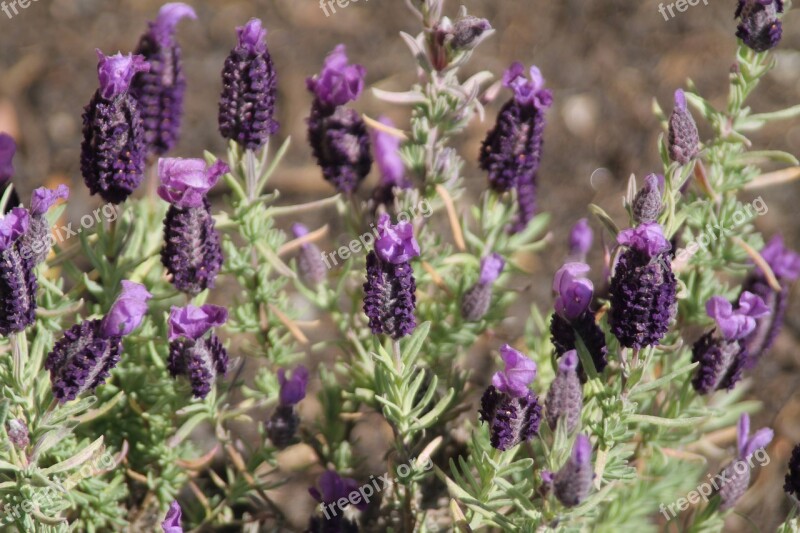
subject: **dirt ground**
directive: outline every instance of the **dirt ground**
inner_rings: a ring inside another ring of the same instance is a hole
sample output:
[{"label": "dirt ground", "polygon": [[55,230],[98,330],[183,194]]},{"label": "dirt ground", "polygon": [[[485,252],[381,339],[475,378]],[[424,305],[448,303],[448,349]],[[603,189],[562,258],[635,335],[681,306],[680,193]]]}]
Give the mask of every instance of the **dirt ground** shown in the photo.
[{"label": "dirt ground", "polygon": [[[641,177],[660,167],[656,143],[660,130],[651,108],[654,96],[669,110],[671,94],[690,77],[711,103],[722,104],[726,96],[728,72],[734,58],[734,0],[702,2],[667,20],[659,13],[657,0],[474,0],[464,2],[472,14],[488,18],[498,32],[480,48],[466,73],[487,69],[499,75],[514,59],[539,65],[556,100],[549,113],[539,191],[540,205],[552,214],[553,252],[534,260],[533,293],[543,307],[549,305],[549,283],[570,226],[592,201],[618,216],[622,213],[620,197],[631,172]],[[217,131],[216,116],[222,62],[235,42],[234,28],[253,16],[261,17],[269,31],[268,44],[279,75],[279,137],[292,136],[293,145],[274,182],[287,202],[315,199],[331,192],[313,163],[305,138],[305,121],[311,101],[303,79],[317,71],[326,53],[343,41],[351,58],[367,67],[369,85],[400,90],[414,81],[413,65],[398,33],[418,31],[401,0],[361,0],[326,16],[315,0],[192,1],[200,20],[182,22],[179,30],[188,81],[184,135],[173,155],[199,158],[204,148],[223,155],[225,146]],[[76,184],[73,216],[96,203],[80,185],[79,158],[81,112],[97,85],[95,47],[107,53],[131,50],[161,3],[153,0],[37,0],[10,19],[0,13],[0,130],[10,131],[20,140],[16,182],[25,199],[29,191],[49,179]],[[737,510],[766,532],[783,519],[789,504],[780,487],[791,446],[800,440],[800,400],[799,303],[796,297],[778,344],[752,375],[752,395],[764,402],[764,409],[754,420],[755,426],[772,425],[777,433],[769,452],[771,459]],[[776,56],[780,65],[759,89],[751,105],[757,113],[800,103],[800,11],[794,10],[784,18],[784,37]],[[800,181],[782,188],[759,191],[770,210],[756,222],[766,236],[781,231],[791,246],[800,250],[800,229],[796,220]],[[800,121],[794,120],[751,136],[758,149],[781,149],[800,155]],[[486,177],[475,167],[479,144],[490,124],[476,124],[462,137],[469,194],[475,198],[486,185]],[[408,124],[404,108],[389,110],[367,92],[357,106],[369,115],[387,113],[401,125]],[[733,516],[728,524],[731,531],[752,529],[744,518]],[[501,101],[489,106],[489,121],[493,121]],[[452,0],[447,9],[454,15],[458,5]]]}]

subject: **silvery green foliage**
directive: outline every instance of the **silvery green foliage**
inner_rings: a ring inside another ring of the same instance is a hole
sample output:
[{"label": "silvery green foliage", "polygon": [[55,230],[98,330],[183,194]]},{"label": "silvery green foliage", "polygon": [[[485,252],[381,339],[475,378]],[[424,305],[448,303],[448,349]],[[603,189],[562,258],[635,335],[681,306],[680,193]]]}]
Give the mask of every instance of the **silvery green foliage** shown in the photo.
[{"label": "silvery green foliage", "polygon": [[[0,428],[0,494],[5,530],[57,532],[65,531],[156,530],[170,502],[180,493],[185,528],[245,527],[284,530],[290,527],[268,491],[285,481],[263,423],[279,397],[277,368],[294,366],[309,354],[330,353],[318,370],[319,418],[303,422],[299,438],[313,450],[316,465],[358,478],[363,464],[352,448],[355,420],[367,413],[380,413],[392,431],[392,443],[384,465],[393,478],[403,464],[411,471],[382,492],[360,519],[364,530],[422,531],[500,529],[509,531],[564,530],[654,530],[660,503],[670,503],[692,491],[708,472],[700,457],[709,433],[734,426],[740,415],[759,406],[744,400],[746,385],[703,399],[689,385],[696,366],[675,325],[658,346],[634,352],[621,349],[608,331],[606,301],[597,314],[609,344],[609,366],[598,374],[580,341],[577,350],[588,379],[583,387],[584,403],[577,431],[542,424],[538,438],[502,453],[490,446],[487,426],[478,424],[473,385],[463,363],[468,351],[485,337],[504,334],[509,305],[516,299],[510,279],[524,274],[514,259],[543,249],[547,215],[539,214],[522,233],[508,234],[516,202],[512,193],[485,192],[475,206],[462,203],[464,160],[451,144],[471,122],[484,118],[483,102],[491,99],[490,73],[482,72],[462,81],[461,70],[491,31],[462,48],[436,42],[436,33],[475,22],[463,11],[454,23],[442,17],[443,0],[406,0],[424,31],[403,37],[424,75],[406,92],[372,91],[388,104],[408,106],[410,125],[400,149],[414,187],[395,191],[391,213],[409,212],[423,254],[413,262],[417,286],[416,332],[397,342],[371,335],[361,308],[365,254],[352,254],[329,271],[327,280],[312,287],[300,280],[292,253],[298,246],[282,229],[316,209],[336,210],[348,230],[347,241],[330,243],[330,250],[368,231],[374,204],[335,196],[300,205],[278,205],[279,191],[266,192],[290,141],[254,152],[232,142],[224,159],[232,170],[222,178],[228,189],[224,207],[215,214],[226,260],[220,277],[231,318],[217,330],[232,355],[231,369],[204,400],[193,399],[187,382],[172,380],[167,370],[167,316],[170,306],[187,304],[164,276],[159,260],[165,203],[149,198],[127,201],[117,219],[64,244],[40,271],[39,313],[35,325],[13,337],[0,339]],[[744,102],[774,64],[771,56],[740,46],[726,110],[717,110],[688,83],[687,99],[703,131],[712,131],[697,159],[684,166],[671,162],[663,138],[659,145],[665,178],[664,208],[658,216],[667,236],[693,243],[710,223],[736,230],[685,260],[676,270],[680,281],[678,316],[682,327],[710,325],[703,306],[711,295],[737,296],[736,280],[751,268],[749,250],[758,250],[764,242],[749,218],[743,224],[735,214],[745,205],[736,197],[745,185],[757,185],[761,160],[798,165],[791,154],[753,150],[745,135],[771,122],[800,116],[800,107],[754,115]],[[123,359],[105,385],[64,406],[53,401],[43,361],[62,331],[77,320],[101,316],[109,308],[123,278],[143,283],[154,296],[144,323],[124,341]],[[541,474],[558,471],[568,461],[577,432],[587,435],[592,443],[593,489],[579,505],[565,509],[553,496]],[[514,343],[537,362],[539,373],[533,389],[543,396],[557,369],[548,329],[550,303],[533,303],[522,338]],[[478,281],[481,257],[498,252],[509,263],[495,284],[488,312],[475,323],[461,318],[461,298]],[[322,343],[311,347],[292,297],[300,294],[333,326]],[[719,531],[723,518],[714,499],[694,509],[683,522],[694,531]],[[30,445],[21,450],[8,436],[10,420],[27,424]],[[589,208],[612,235],[634,221],[613,221],[598,205]],[[237,432],[243,422],[256,429],[256,439],[246,440]],[[793,514],[780,531],[798,531]],[[211,292],[206,290],[191,301],[200,306]],[[683,195],[679,189],[694,175],[695,184]],[[666,117],[657,105],[655,109],[666,131]],[[52,223],[60,214],[56,208],[47,215]],[[638,187],[630,184],[628,206]],[[435,468],[420,467],[432,458]],[[206,152],[208,164],[219,158]],[[419,213],[423,201],[431,212]]]}]

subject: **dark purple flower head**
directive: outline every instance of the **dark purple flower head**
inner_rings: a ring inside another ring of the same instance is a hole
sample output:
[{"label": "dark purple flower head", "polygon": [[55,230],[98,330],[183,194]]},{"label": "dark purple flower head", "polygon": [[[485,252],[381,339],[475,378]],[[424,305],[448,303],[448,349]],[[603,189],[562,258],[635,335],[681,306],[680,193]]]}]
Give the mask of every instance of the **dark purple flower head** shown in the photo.
[{"label": "dark purple flower head", "polygon": [[785,482],[783,488],[786,493],[796,500],[800,500],[800,444],[797,444],[793,449],[788,465],[788,471],[785,476]]},{"label": "dark purple flower head", "polygon": [[307,87],[321,103],[330,108],[337,107],[358,99],[364,87],[366,71],[360,64],[349,65],[345,46],[341,43],[327,56],[320,74],[307,79]]},{"label": "dark purple flower head", "polygon": [[406,263],[420,254],[420,249],[413,233],[413,225],[407,221],[401,221],[396,224],[392,224],[389,215],[384,213],[379,217],[377,225],[378,232],[378,236],[375,242],[375,250],[380,259],[389,263],[394,264]]},{"label": "dark purple flower head", "polygon": [[481,267],[479,281],[480,284],[492,284],[499,277],[503,270],[505,265],[505,261],[502,256],[496,253],[492,253],[481,260]]},{"label": "dark purple flower head", "polygon": [[556,428],[558,420],[562,419],[569,434],[577,427],[580,417],[583,404],[582,386],[577,373],[579,358],[576,350],[569,350],[559,360],[558,371],[548,391],[545,401],[546,416],[549,425],[552,429]]},{"label": "dark purple flower head", "polygon": [[358,112],[342,106],[331,108],[315,99],[308,122],[308,139],[314,156],[322,170],[324,179],[333,185],[337,191],[347,194],[353,193],[369,173],[372,165],[371,143],[366,125]]},{"label": "dark purple flower head", "polygon": [[526,388],[526,392],[521,396],[516,397],[502,391],[491,384],[482,395],[479,413],[480,420],[487,423],[489,427],[490,443],[496,449],[504,451],[533,438],[538,432],[542,416],[542,408],[536,395]]},{"label": "dark purple flower head", "polygon": [[6,182],[12,177],[14,172],[13,159],[16,152],[16,144],[13,138],[9,135],[5,133],[0,133],[0,182]]},{"label": "dark purple flower head", "polygon": [[121,280],[122,290],[102,322],[101,334],[108,338],[127,335],[140,325],[147,311],[147,302],[152,296],[143,285],[132,281]]},{"label": "dark purple flower head", "polygon": [[[337,502],[341,499],[347,499],[350,493],[358,490],[359,486],[358,482],[351,478],[343,478],[336,472],[332,470],[327,470],[318,478],[318,488],[314,487],[309,488],[309,494],[317,501],[324,504],[332,504]],[[365,510],[368,502],[362,502],[354,506],[360,510]]]},{"label": "dark purple flower head", "polygon": [[739,0],[735,16],[740,19],[736,34],[748,47],[757,52],[764,52],[777,46],[782,36],[782,24],[777,15],[784,12],[784,0]]},{"label": "dark purple flower head", "polygon": [[784,246],[784,242],[781,235],[775,235],[761,251],[761,255],[770,266],[776,277],[782,281],[790,282],[794,281],[800,277],[800,255]]},{"label": "dark purple flower head", "polygon": [[528,387],[535,379],[537,372],[537,368],[536,363],[523,354],[506,344],[501,347],[500,352],[502,358],[505,364],[505,369],[494,374],[492,378],[492,384],[499,391],[512,397],[517,398],[525,396],[530,392]]},{"label": "dark purple flower head", "polygon": [[588,309],[593,297],[593,285],[591,281],[583,276],[591,270],[589,266],[583,263],[572,262],[566,264],[558,270],[554,278],[552,289],[556,295],[555,306],[556,313],[569,321],[576,319]]},{"label": "dark purple flower head", "polygon": [[172,306],[168,321],[168,327],[169,333],[168,340],[172,341],[177,338],[182,337],[193,340],[197,340],[202,337],[211,329],[223,325],[227,320],[228,316],[228,312],[226,308],[219,306],[208,304],[198,307],[190,304],[184,307],[180,307]]},{"label": "dark purple flower head", "polygon": [[[399,152],[401,140],[396,136],[376,128],[372,130],[372,142],[375,154],[375,161],[381,173],[381,185],[384,187],[394,187],[407,188],[411,186],[406,177],[406,171],[405,166]],[[388,117],[382,116],[377,120],[381,123],[389,127],[394,128],[394,124]]]},{"label": "dark purple flower head", "polygon": [[685,94],[680,88],[675,92],[674,99],[675,105],[672,113],[669,119],[668,130],[668,148],[670,159],[684,166],[697,156],[699,149],[699,135],[696,124],[691,114],[688,109]]},{"label": "dark purple flower head", "polygon": [[540,111],[549,107],[552,103],[552,94],[549,90],[544,88],[544,79],[538,67],[532,65],[529,71],[530,79],[526,78],[524,65],[519,62],[515,62],[511,66],[504,74],[503,79],[503,85],[513,91],[515,96],[515,101],[519,104],[525,106],[531,106]]},{"label": "dark purple flower head", "polygon": [[309,375],[308,369],[304,366],[300,365],[292,372],[291,377],[287,378],[285,369],[279,369],[277,375],[280,386],[280,403],[283,405],[295,405],[305,398]]},{"label": "dark purple flower head", "polygon": [[[580,338],[592,359],[593,366],[598,373],[602,373],[608,364],[607,359],[608,349],[606,343],[605,334],[595,320],[594,314],[588,310],[572,321],[568,321],[555,312],[552,316],[550,325],[551,339],[557,356],[562,357],[569,353],[577,348],[577,339]],[[579,359],[577,369],[579,378],[582,383],[587,382],[587,374]]]},{"label": "dark purple flower head", "polygon": [[178,23],[184,18],[188,18],[192,20],[197,20],[197,15],[193,8],[185,3],[177,2],[164,4],[160,9],[157,19],[151,23],[151,30],[161,46],[167,47],[172,45],[175,29]]},{"label": "dark purple flower head", "polygon": [[226,163],[220,160],[212,165],[208,166],[203,159],[160,158],[158,162],[158,173],[161,184],[157,191],[160,197],[171,204],[181,208],[200,207],[204,206],[204,199],[209,190],[215,185],[221,176],[231,170]]},{"label": "dark purple flower head", "polygon": [[707,315],[715,320],[725,339],[731,341],[743,339],[756,329],[756,319],[769,315],[770,311],[762,299],[755,294],[745,291],[740,296],[738,306],[735,310],[732,304],[722,296],[715,296],[709,299],[706,304]]},{"label": "dark purple flower head", "polygon": [[68,199],[70,191],[67,185],[61,184],[55,189],[49,189],[45,187],[41,187],[34,190],[31,197],[30,212],[31,216],[36,217],[41,217],[56,203],[58,199]]},{"label": "dark purple flower head", "polygon": [[161,525],[163,533],[183,533],[183,529],[181,525],[182,511],[180,506],[176,499],[170,505],[170,506],[164,520]]},{"label": "dark purple flower head", "polygon": [[569,459],[556,474],[544,471],[542,476],[546,483],[552,483],[553,492],[561,504],[567,507],[572,507],[576,506],[585,500],[591,489],[592,481],[594,476],[591,461],[592,446],[587,436],[580,433],[576,438]]},{"label": "dark purple flower head", "polygon": [[100,84],[99,90],[102,97],[108,100],[110,100],[127,92],[129,88],[134,75],[139,72],[145,72],[149,70],[150,66],[143,56],[130,54],[124,57],[121,53],[111,56],[106,56],[98,48],[96,51],[98,58],[98,76]]},{"label": "dark purple flower head", "polygon": [[650,223],[655,222],[662,210],[662,198],[664,190],[664,177],[661,175],[651,174],[645,177],[645,185],[637,193],[633,201],[632,207],[633,217],[637,224]]},{"label": "dark purple flower head", "polygon": [[710,331],[695,342],[692,348],[692,362],[699,363],[692,381],[692,385],[699,394],[703,395],[718,390],[731,390],[740,381],[749,357],[745,343],[741,340],[735,341],[728,341],[715,334],[715,331]]},{"label": "dark purple flower head", "polygon": [[574,225],[570,233],[569,240],[569,253],[570,257],[582,262],[590,250],[592,246],[594,235],[593,231],[586,218],[582,218]]},{"label": "dark purple flower head", "polygon": [[265,53],[267,49],[266,42],[267,30],[263,28],[261,20],[256,18],[252,18],[243,26],[236,28],[238,39],[239,47],[248,52],[256,55]]},{"label": "dark purple flower head", "polygon": [[27,210],[19,207],[15,207],[7,214],[0,216],[0,252],[6,251],[18,239],[27,232],[30,224],[30,216]]},{"label": "dark purple flower head", "polygon": [[222,73],[223,88],[220,97],[218,118],[219,130],[223,137],[236,142],[247,149],[257,150],[264,146],[269,137],[278,130],[278,123],[274,118],[277,89],[277,78],[273,62],[266,46],[266,30],[262,29],[261,20],[251,19],[245,26],[237,28],[239,42],[226,59]]},{"label": "dark purple flower head", "polygon": [[627,246],[648,257],[652,258],[670,250],[671,246],[668,240],[664,237],[662,227],[657,223],[651,222],[638,225],[637,227],[624,230],[619,233],[617,237],[617,241],[620,245]]},{"label": "dark purple flower head", "polygon": [[367,279],[363,286],[365,292],[363,309],[369,320],[369,325],[373,334],[386,334],[397,340],[412,333],[416,325],[416,319],[414,314],[416,307],[416,284],[410,262],[401,262],[396,264],[382,260],[374,250],[368,253],[366,263],[366,275]]},{"label": "dark purple flower head", "polygon": [[452,39],[450,43],[454,50],[472,50],[493,32],[492,27],[488,20],[472,16],[465,16],[456,21],[452,29]]}]

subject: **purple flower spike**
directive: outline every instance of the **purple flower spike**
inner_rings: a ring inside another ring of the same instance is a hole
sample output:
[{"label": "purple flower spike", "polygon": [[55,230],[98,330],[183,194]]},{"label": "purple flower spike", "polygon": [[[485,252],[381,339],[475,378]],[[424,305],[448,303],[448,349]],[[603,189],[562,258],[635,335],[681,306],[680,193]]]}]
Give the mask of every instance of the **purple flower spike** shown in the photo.
[{"label": "purple flower spike", "polygon": [[571,321],[582,315],[588,308],[593,297],[593,283],[582,275],[589,273],[590,267],[583,263],[572,262],[566,264],[558,270],[555,276],[552,288],[556,295],[555,306],[556,312],[566,320]]},{"label": "purple flower spike", "polygon": [[244,26],[236,28],[238,38],[239,46],[245,50],[252,54],[263,54],[266,50],[266,42],[267,30],[262,28],[262,21],[256,18],[252,18]]},{"label": "purple flower spike", "polygon": [[202,207],[207,193],[217,182],[221,176],[230,171],[228,165],[220,160],[208,167],[203,159],[161,158],[158,162],[158,172],[161,183],[157,191],[160,197],[171,204],[181,208],[191,208]]},{"label": "purple flower spike", "polygon": [[124,57],[121,53],[111,56],[106,56],[98,48],[96,51],[98,58],[98,76],[100,84],[100,93],[103,98],[110,100],[118,96],[127,92],[133,78],[136,73],[149,71],[150,66],[143,56],[130,54]]},{"label": "purple flower spike", "polygon": [[16,152],[16,144],[13,138],[9,135],[5,133],[0,133],[0,182],[6,182],[14,175],[13,158]]},{"label": "purple flower spike", "polygon": [[784,12],[784,0],[739,0],[735,16],[740,19],[736,34],[748,47],[757,52],[764,52],[777,46],[782,36],[782,24],[777,15]]},{"label": "purple flower spike", "polygon": [[169,333],[168,340],[173,340],[180,337],[196,340],[202,337],[212,328],[221,326],[227,321],[228,315],[227,309],[223,307],[209,304],[206,304],[199,307],[192,305],[188,305],[185,307],[180,307],[172,306],[168,322]]},{"label": "purple flower spike", "polygon": [[532,65],[529,71],[530,79],[526,78],[524,72],[524,64],[516,62],[504,73],[503,80],[503,85],[508,88],[514,91],[516,102],[521,105],[528,105],[533,107],[538,110],[542,110],[548,108],[552,103],[552,94],[548,89],[544,89],[544,79],[538,67]]},{"label": "purple flower spike", "polygon": [[634,228],[632,228],[621,231],[617,237],[617,241],[621,245],[627,246],[651,258],[670,250],[671,246],[668,240],[664,237],[662,227],[657,223],[651,222],[642,224]]},{"label": "purple flower spike", "polygon": [[781,235],[775,235],[761,251],[761,255],[770,266],[776,277],[783,281],[791,282],[797,280],[800,275],[800,255],[784,246],[784,242]]},{"label": "purple flower spike", "polygon": [[504,371],[495,373],[492,378],[492,384],[499,391],[515,398],[523,397],[530,392],[528,387],[535,379],[537,372],[537,367],[534,361],[507,344],[501,347],[500,352],[505,365]]},{"label": "purple flower spike", "polygon": [[577,427],[579,421],[583,404],[583,398],[582,387],[577,373],[579,358],[576,350],[570,350],[559,359],[558,372],[549,389],[545,401],[546,415],[548,423],[551,429],[555,429],[560,418],[568,433],[570,433]]},{"label": "purple flower spike", "polygon": [[401,221],[396,224],[392,225],[389,215],[384,213],[380,217],[377,225],[378,233],[378,237],[375,243],[375,249],[381,260],[394,264],[405,263],[420,255],[420,249],[413,233],[413,225],[407,221]]},{"label": "purple flower spike", "polygon": [[748,336],[756,327],[756,319],[767,315],[771,312],[764,302],[760,297],[749,292],[745,292],[740,296],[738,308],[734,310],[732,304],[722,296],[715,296],[709,299],[706,306],[708,316],[715,319],[726,340],[731,341],[742,339]]},{"label": "purple flower spike", "polygon": [[772,440],[774,433],[770,428],[763,428],[757,431],[751,439],[749,433],[750,423],[748,415],[744,412],[741,416],[737,426],[737,436],[738,450],[737,457],[726,465],[717,477],[723,481],[718,491],[720,499],[720,509],[724,511],[733,508],[737,502],[746,491],[749,486],[751,465],[750,458],[758,449],[765,448]]},{"label": "purple flower spike", "polygon": [[182,511],[180,506],[176,499],[170,505],[170,506],[164,520],[161,525],[163,533],[183,533],[183,529],[181,525]]},{"label": "purple flower spike", "polygon": [[699,149],[699,135],[696,124],[691,114],[688,109],[685,94],[680,88],[675,93],[674,99],[675,105],[672,113],[669,119],[668,130],[668,148],[670,159],[684,166],[697,156]]},{"label": "purple flower spike", "polygon": [[633,201],[632,208],[633,217],[637,224],[651,223],[656,221],[662,210],[663,203],[662,198],[664,190],[664,176],[655,174],[651,174],[645,177],[645,185],[637,193]]},{"label": "purple flower spike", "polygon": [[277,375],[280,386],[280,401],[282,405],[295,405],[305,398],[309,375],[308,369],[304,366],[300,364],[292,373],[291,377],[287,379],[285,369],[279,369]]},{"label": "purple flower spike", "polygon": [[[407,188],[411,186],[406,177],[406,172],[405,165],[399,153],[401,140],[396,136],[375,128],[372,132],[372,141],[374,148],[375,156],[375,160],[381,174],[381,186],[391,188],[396,186],[402,188]],[[382,116],[377,121],[387,126],[394,128],[394,124],[388,117]]]},{"label": "purple flower spike", "polygon": [[585,500],[591,489],[593,474],[591,462],[591,455],[592,447],[588,438],[584,434],[579,434],[574,443],[571,455],[567,462],[553,477],[553,491],[557,499],[566,507],[573,507]]},{"label": "purple flower spike", "polygon": [[481,268],[480,272],[479,283],[484,284],[491,284],[499,277],[503,270],[505,265],[505,261],[502,256],[496,253],[493,253],[481,260]]},{"label": "purple flower spike", "polygon": [[70,191],[67,185],[61,184],[54,190],[45,187],[41,187],[34,190],[32,194],[30,209],[30,214],[35,217],[42,216],[55,204],[58,199],[68,199]]},{"label": "purple flower spike", "polygon": [[155,33],[160,39],[162,46],[170,46],[174,32],[177,25],[182,19],[187,18],[193,20],[197,19],[196,13],[192,7],[184,3],[178,2],[164,4],[160,9],[158,16],[153,25],[155,29]]},{"label": "purple flower spike", "polygon": [[122,290],[103,321],[101,329],[101,334],[108,338],[127,335],[140,325],[147,311],[147,302],[152,296],[146,289],[144,285],[123,279],[121,283]]},{"label": "purple flower spike", "polygon": [[27,232],[30,224],[30,217],[28,211],[22,208],[16,207],[0,218],[0,253],[8,250],[16,240]]},{"label": "purple flower spike", "polygon": [[[336,472],[332,470],[326,470],[318,479],[318,488],[314,487],[309,488],[309,494],[317,501],[323,504],[333,504],[343,499],[347,500],[349,495],[360,488],[357,481],[351,478],[343,478]],[[367,508],[367,502],[363,501],[354,506],[361,511]],[[341,514],[326,519],[327,524],[336,520]],[[334,531],[351,531],[351,529],[342,528]],[[311,529],[311,531],[322,531],[319,529]],[[342,507],[349,505],[348,501]]]},{"label": "purple flower spike", "polygon": [[481,260],[481,268],[478,282],[467,290],[462,297],[461,308],[462,317],[469,322],[476,322],[483,318],[488,311],[490,307],[494,283],[503,271],[505,265],[505,261],[497,252],[485,257]]},{"label": "purple flower spike", "polygon": [[594,234],[587,218],[582,218],[574,225],[570,233],[569,240],[569,253],[570,257],[577,261],[583,262],[591,248],[593,243]]},{"label": "purple flower spike", "polygon": [[331,108],[341,106],[347,103],[358,99],[364,87],[366,71],[360,64],[349,65],[345,46],[341,43],[326,57],[323,67],[319,75],[307,79],[307,88],[314,93],[317,99],[326,106]]}]

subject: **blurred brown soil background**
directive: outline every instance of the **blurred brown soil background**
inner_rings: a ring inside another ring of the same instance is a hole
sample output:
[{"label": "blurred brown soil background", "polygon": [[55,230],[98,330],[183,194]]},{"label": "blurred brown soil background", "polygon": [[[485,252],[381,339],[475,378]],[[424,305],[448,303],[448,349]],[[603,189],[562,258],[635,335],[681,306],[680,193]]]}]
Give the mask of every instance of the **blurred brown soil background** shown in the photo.
[{"label": "blurred brown soil background", "polygon": [[[552,250],[529,260],[532,277],[523,289],[544,309],[551,305],[549,290],[551,276],[564,256],[563,244],[572,222],[587,214],[586,204],[596,202],[622,221],[621,199],[630,173],[642,177],[660,167],[656,144],[660,129],[651,109],[654,96],[668,112],[673,91],[691,77],[703,95],[719,107],[724,104],[735,50],[734,0],[711,0],[665,21],[655,0],[480,0],[464,1],[471,14],[488,18],[498,32],[481,46],[463,75],[487,69],[499,76],[514,59],[539,65],[556,100],[549,114],[539,192],[539,206],[552,214]],[[326,17],[316,0],[188,1],[198,12],[199,21],[184,21],[178,26],[188,84],[183,136],[173,156],[201,157],[204,148],[223,156],[226,148],[217,131],[216,115],[222,63],[235,42],[234,28],[256,15],[269,30],[268,45],[279,75],[279,141],[291,134],[293,146],[273,181],[287,203],[321,198],[332,192],[313,163],[305,138],[305,121],[311,101],[303,80],[318,70],[327,52],[343,41],[351,59],[367,67],[369,86],[402,90],[415,81],[414,65],[397,32],[417,33],[418,27],[400,0],[360,0]],[[98,203],[82,185],[79,169],[82,109],[97,86],[95,47],[106,53],[131,51],[162,3],[154,0],[37,0],[10,20],[0,11],[0,130],[12,132],[20,144],[15,182],[23,198],[45,181],[62,181],[74,185],[69,217],[76,221]],[[738,507],[739,516],[731,516],[726,529],[770,531],[783,519],[789,504],[780,487],[791,447],[800,440],[800,410],[799,303],[795,297],[779,342],[751,376],[752,395],[764,403],[764,410],[754,418],[754,426],[772,425],[777,436],[769,450],[771,459]],[[776,53],[779,67],[769,75],[750,102],[755,112],[771,111],[800,103],[800,11],[794,10],[784,18],[784,38]],[[755,222],[766,236],[782,231],[789,245],[800,250],[800,229],[796,219],[800,182],[760,192],[770,211]],[[475,167],[479,145],[507,93],[488,107],[487,123],[474,123],[461,140],[469,198],[476,198],[486,185],[486,177]],[[756,149],[779,149],[800,155],[800,120],[776,124],[752,137]],[[408,110],[384,106],[367,91],[357,106],[372,117],[385,112],[405,127]],[[309,480],[297,481],[292,515],[300,524],[313,502],[301,493]],[[343,233],[332,209],[306,221],[309,225],[329,223],[333,240]],[[454,17],[459,3],[450,0],[447,13]],[[363,439],[386,439],[366,432]],[[701,137],[711,131],[701,123]],[[590,258],[599,267],[599,253]],[[733,451],[732,439],[723,444]],[[368,191],[376,175],[362,189]]]}]

